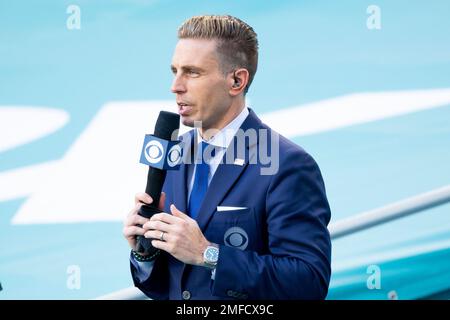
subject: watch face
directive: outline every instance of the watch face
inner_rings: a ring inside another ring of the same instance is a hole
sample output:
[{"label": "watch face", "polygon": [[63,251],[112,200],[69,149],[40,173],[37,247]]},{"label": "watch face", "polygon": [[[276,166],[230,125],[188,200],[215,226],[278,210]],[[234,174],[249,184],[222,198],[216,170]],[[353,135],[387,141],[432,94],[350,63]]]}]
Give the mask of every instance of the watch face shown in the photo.
[{"label": "watch face", "polygon": [[215,247],[208,247],[206,251],[205,252],[205,259],[207,262],[211,262],[213,263],[217,262],[218,258],[218,249]]}]

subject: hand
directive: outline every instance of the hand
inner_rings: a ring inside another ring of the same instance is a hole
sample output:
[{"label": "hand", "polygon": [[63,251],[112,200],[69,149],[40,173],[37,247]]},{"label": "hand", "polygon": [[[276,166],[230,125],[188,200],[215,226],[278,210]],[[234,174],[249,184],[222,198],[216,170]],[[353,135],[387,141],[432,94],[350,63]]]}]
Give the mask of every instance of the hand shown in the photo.
[{"label": "hand", "polygon": [[[144,235],[145,231],[141,226],[150,220],[143,217],[138,214],[140,207],[144,204],[150,204],[154,201],[148,194],[144,193],[139,193],[135,195],[135,206],[130,212],[127,216],[124,222],[123,234],[130,246],[132,250],[136,251],[137,244],[136,237],[138,235]],[[161,195],[159,205],[159,209],[163,211],[165,199],[165,195],[164,191]]]},{"label": "hand", "polygon": [[[144,237],[149,238],[153,238],[152,245],[156,248],[166,251],[174,257],[184,263],[195,265],[203,265],[203,253],[210,242],[205,238],[196,221],[184,213],[180,211],[172,204],[170,208],[172,215],[165,213],[159,213],[152,216],[149,221],[142,226],[145,231]],[[163,241],[160,240],[162,232],[164,232]]]}]

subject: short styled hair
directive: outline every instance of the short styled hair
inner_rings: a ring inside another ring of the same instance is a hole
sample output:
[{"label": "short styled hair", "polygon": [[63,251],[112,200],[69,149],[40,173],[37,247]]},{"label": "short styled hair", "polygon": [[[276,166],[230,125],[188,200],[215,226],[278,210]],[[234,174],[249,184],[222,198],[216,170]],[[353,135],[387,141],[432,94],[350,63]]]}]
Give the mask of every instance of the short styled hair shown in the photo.
[{"label": "short styled hair", "polygon": [[258,44],[257,35],[251,26],[239,19],[229,15],[204,15],[200,16],[195,16],[185,21],[178,30],[178,39],[198,39],[217,40],[217,52],[219,56],[220,66],[224,74],[232,71],[238,68],[244,68],[248,70],[249,74],[249,80],[243,93],[247,93],[257,70],[258,56]]}]

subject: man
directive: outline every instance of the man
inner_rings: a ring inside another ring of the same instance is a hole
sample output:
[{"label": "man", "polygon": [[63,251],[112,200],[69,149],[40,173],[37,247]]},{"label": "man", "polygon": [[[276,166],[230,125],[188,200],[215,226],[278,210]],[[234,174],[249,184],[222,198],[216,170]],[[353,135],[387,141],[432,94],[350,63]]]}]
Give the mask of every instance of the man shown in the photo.
[{"label": "man", "polygon": [[[314,160],[300,147],[274,132],[260,121],[253,111],[245,106],[245,96],[257,70],[258,46],[256,34],[251,27],[239,19],[229,16],[199,16],[187,20],[180,28],[171,67],[174,77],[171,90],[175,94],[183,124],[197,127],[183,137],[195,161],[182,164],[180,170],[168,172],[159,205],[164,212],[146,219],[136,214],[143,203],[151,204],[152,200],[147,194],[136,194],[136,205],[126,219],[123,233],[131,247],[131,271],[135,285],[152,299],[324,299],[327,294],[331,270],[330,265],[331,246],[327,225],[330,219],[330,211],[320,170]],[[271,158],[278,160],[278,169],[263,175],[264,164],[254,160],[255,150],[271,149]],[[139,254],[135,251],[137,234],[152,239],[153,246],[161,250],[151,257]],[[253,141],[238,141],[239,132],[251,132],[265,132],[278,139],[266,141],[261,134]],[[239,142],[244,143],[244,155],[232,151]]]}]

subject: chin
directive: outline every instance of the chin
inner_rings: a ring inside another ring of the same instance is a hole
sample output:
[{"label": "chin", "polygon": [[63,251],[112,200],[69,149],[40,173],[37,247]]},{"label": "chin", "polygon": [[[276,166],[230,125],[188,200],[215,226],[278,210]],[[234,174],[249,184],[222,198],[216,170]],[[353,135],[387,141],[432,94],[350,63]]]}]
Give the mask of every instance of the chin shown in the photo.
[{"label": "chin", "polygon": [[181,120],[182,124],[189,127],[194,127],[194,120],[191,119],[187,117],[183,117],[182,115]]},{"label": "chin", "polygon": [[199,124],[201,128],[204,127],[204,122],[200,119],[198,119],[199,117],[195,115],[189,115],[185,116],[181,116],[181,123],[186,126],[190,127],[194,127],[197,125],[198,128]]}]

